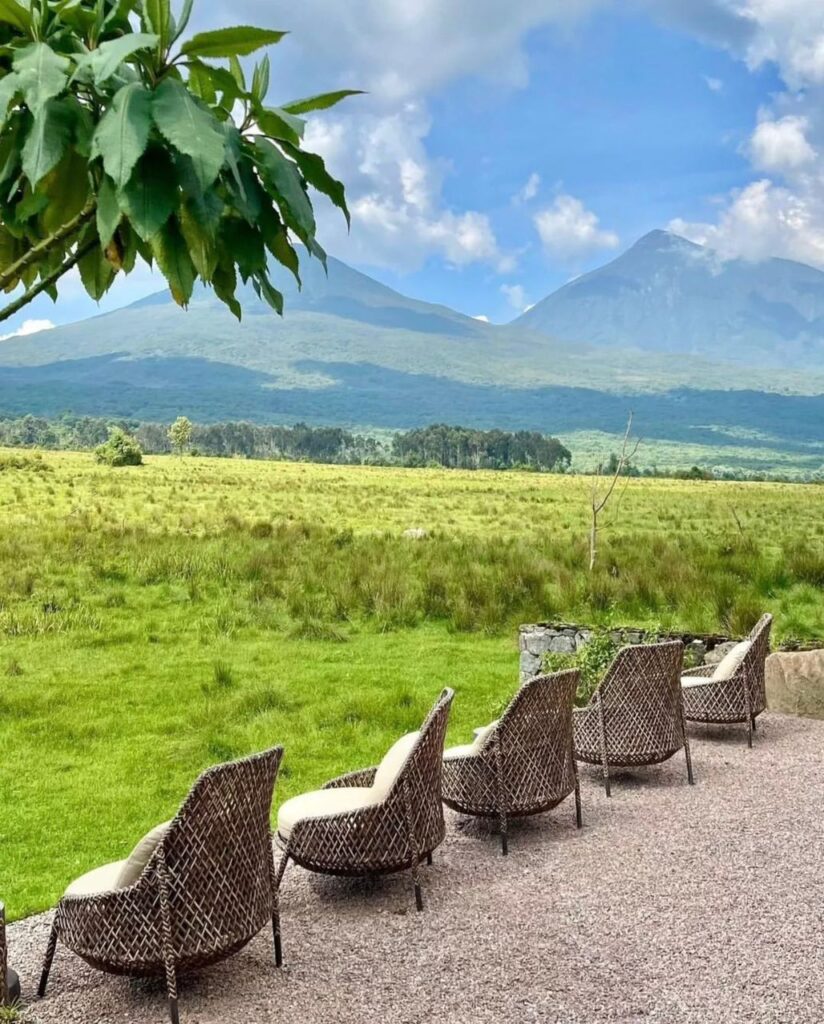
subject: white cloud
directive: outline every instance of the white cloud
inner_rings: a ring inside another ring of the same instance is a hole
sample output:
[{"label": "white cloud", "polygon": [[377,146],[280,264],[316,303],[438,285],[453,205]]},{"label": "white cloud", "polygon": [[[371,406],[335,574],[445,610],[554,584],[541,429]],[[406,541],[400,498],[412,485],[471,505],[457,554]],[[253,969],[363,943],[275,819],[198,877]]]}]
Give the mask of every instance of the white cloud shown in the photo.
[{"label": "white cloud", "polygon": [[619,236],[615,233],[601,228],[596,214],[586,208],[580,199],[567,194],[557,196],[551,206],[536,213],[534,223],[544,247],[549,254],[561,260],[574,260],[604,249],[615,249],[619,244]]},{"label": "white cloud", "polygon": [[536,197],[539,191],[541,183],[541,176],[536,172],[532,172],[526,182],[518,191],[513,198],[513,201],[517,203],[527,203]]},{"label": "white cloud", "polygon": [[703,79],[708,89],[713,92],[718,93],[722,92],[724,88],[724,83],[720,78],[704,75]]},{"label": "white cloud", "polygon": [[509,304],[519,313],[525,312],[528,307],[526,293],[524,287],[520,284],[508,285],[510,284],[503,284],[500,289],[502,293],[506,297]]},{"label": "white cloud", "polygon": [[485,323],[489,323],[490,321],[488,316],[483,314],[478,315],[473,315],[472,319]]},{"label": "white cloud", "polygon": [[749,149],[753,164],[756,168],[769,172],[793,171],[811,163],[816,159],[816,152],[807,140],[806,133],[809,127],[808,119],[804,116],[788,115],[776,120],[766,117],[758,124],[750,140]]},{"label": "white cloud", "polygon": [[16,331],[0,336],[0,342],[9,340],[13,338],[24,337],[39,333],[43,331],[54,329],[55,325],[51,320],[45,319],[26,319]]},{"label": "white cloud", "polygon": [[450,170],[447,163],[429,158],[425,145],[431,122],[423,104],[408,102],[392,113],[379,112],[329,115],[310,121],[306,135],[306,146],[324,156],[331,171],[346,182],[352,219],[351,237],[346,234],[345,225],[337,212],[320,208],[322,241],[330,250],[346,259],[404,270],[419,268],[429,256],[437,254],[456,267],[482,261],[497,268],[507,259],[500,251],[490,219],[482,212],[472,210],[456,211],[445,206],[442,196],[443,180]]}]

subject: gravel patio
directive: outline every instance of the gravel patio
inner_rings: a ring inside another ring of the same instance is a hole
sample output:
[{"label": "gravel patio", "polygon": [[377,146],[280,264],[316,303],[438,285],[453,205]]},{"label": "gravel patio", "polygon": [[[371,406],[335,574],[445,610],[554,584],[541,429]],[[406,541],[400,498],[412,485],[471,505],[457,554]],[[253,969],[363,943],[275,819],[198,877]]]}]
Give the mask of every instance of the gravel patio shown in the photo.
[{"label": "gravel patio", "polygon": [[[416,915],[408,875],[363,882],[319,877],[290,866],[282,892],[285,969],[275,971],[270,933],[264,932],[240,955],[181,983],[180,1007],[183,1024],[412,1024],[416,1022],[523,1022],[683,1024],[720,1022],[821,1023],[824,1009],[824,722],[767,714],[760,718],[755,750],[747,751],[744,730],[691,729],[697,786],[688,788],[682,753],[661,767],[616,775],[612,800],[605,799],[597,771],[582,769],[584,831],[577,834],[571,798],[553,813],[511,825],[509,858],[503,859],[491,827],[449,814],[447,840],[422,873],[426,911]],[[168,1018],[163,986],[103,976],[65,950],[59,950],[46,1000],[33,1002],[24,1019],[35,1024],[163,1024]],[[47,938],[48,914],[10,927],[11,962],[23,976],[25,997],[32,999]]]}]

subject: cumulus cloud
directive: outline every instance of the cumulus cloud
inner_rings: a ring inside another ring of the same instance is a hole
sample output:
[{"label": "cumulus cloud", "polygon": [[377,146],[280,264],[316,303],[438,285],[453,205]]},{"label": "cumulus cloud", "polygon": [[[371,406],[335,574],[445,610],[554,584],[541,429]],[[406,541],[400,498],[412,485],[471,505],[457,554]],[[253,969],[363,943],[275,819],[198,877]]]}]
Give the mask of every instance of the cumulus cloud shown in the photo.
[{"label": "cumulus cloud", "polygon": [[45,319],[26,319],[16,331],[0,336],[0,342],[9,340],[13,338],[23,337],[39,333],[43,331],[54,329],[55,325],[51,320]]},{"label": "cumulus cloud", "polygon": [[484,314],[477,315],[473,315],[472,319],[485,323],[489,323],[490,321],[488,316]]},{"label": "cumulus cloud", "polygon": [[392,113],[378,112],[331,115],[312,120],[307,128],[306,146],[324,156],[331,171],[346,182],[353,225],[350,238],[338,213],[319,206],[322,239],[331,251],[362,262],[410,271],[422,265],[429,256],[438,254],[457,267],[480,261],[497,267],[503,259],[488,215],[474,210],[456,211],[445,206],[442,196],[443,179],[450,169],[447,163],[430,159],[425,144],[430,128],[430,118],[423,104],[409,101]]},{"label": "cumulus cloud", "polygon": [[776,120],[766,117],[758,124],[751,138],[749,148],[752,161],[756,168],[770,172],[790,172],[810,164],[816,159],[816,152],[807,139],[806,134],[809,127],[808,119],[804,116],[788,115]]},{"label": "cumulus cloud", "polygon": [[601,228],[598,216],[586,208],[580,199],[567,194],[561,194],[556,197],[552,205],[535,214],[534,223],[545,250],[551,255],[563,261],[574,260],[590,255],[600,250],[617,248],[620,239],[616,233]]},{"label": "cumulus cloud", "polygon": [[724,83],[721,79],[711,76],[706,75],[702,76],[706,86],[711,91],[715,93],[719,93],[723,91],[724,87]]}]

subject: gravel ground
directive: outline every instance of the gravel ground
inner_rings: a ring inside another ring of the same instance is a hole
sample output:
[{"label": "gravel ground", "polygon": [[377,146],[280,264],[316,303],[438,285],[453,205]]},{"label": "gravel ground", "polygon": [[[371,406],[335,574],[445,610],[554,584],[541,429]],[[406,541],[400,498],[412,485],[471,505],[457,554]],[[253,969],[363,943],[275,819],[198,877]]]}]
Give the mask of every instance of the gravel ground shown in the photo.
[{"label": "gravel ground", "polygon": [[[765,714],[754,751],[747,751],[742,732],[692,732],[697,786],[688,788],[681,754],[666,765],[620,776],[608,802],[595,773],[585,768],[582,779],[585,827],[577,834],[571,799],[552,813],[514,825],[506,861],[490,826],[449,815],[447,840],[423,874],[426,912],[416,915],[408,876],[358,881],[312,876],[290,865],[283,889],[284,971],[274,969],[269,933],[264,933],[234,959],[181,982],[183,1024],[371,1024],[424,1022],[585,1022],[822,1024],[824,1004],[824,723]],[[59,950],[47,999],[32,1004],[25,1018],[33,1022],[145,1024],[167,1021],[163,987],[99,975],[66,950]],[[31,999],[50,920],[46,914],[10,928],[11,959],[24,978],[25,995]]]}]

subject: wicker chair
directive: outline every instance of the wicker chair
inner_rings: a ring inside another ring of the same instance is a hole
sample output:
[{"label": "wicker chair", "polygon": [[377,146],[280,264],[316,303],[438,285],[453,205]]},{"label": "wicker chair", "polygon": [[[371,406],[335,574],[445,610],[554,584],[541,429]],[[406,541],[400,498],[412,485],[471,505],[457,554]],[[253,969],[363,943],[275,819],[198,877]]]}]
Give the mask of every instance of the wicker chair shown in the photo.
[{"label": "wicker chair", "polygon": [[177,977],[181,973],[210,965],[241,950],[270,920],[273,924],[276,964],[281,965],[279,915],[270,819],[274,787],[283,750],[278,747],[262,754],[212,768],[199,778],[174,820],[163,830],[138,880],[123,888],[113,888],[112,881],[128,862],[100,868],[74,883],[57,906],[38,994],[44,995],[58,939],[94,967],[109,973],[136,976],[166,976],[171,1021],[178,1024]]},{"label": "wicker chair", "polygon": [[578,760],[602,766],[606,795],[611,796],[610,768],[649,765],[664,762],[682,748],[685,752],[689,784],[694,784],[689,743],[685,728],[680,679],[684,645],[679,641],[658,644],[626,647],[619,651],[605,677],[586,708],[577,709],[573,715],[575,755]]},{"label": "wicker chair", "polygon": [[770,614],[764,614],[747,638],[749,647],[733,675],[723,679],[713,678],[719,667],[710,665],[690,670],[682,681],[685,717],[688,721],[715,724],[748,723],[748,746],[752,747],[757,718],[767,707],[765,683],[765,663],[770,651],[770,635],[773,618]]},{"label": "wicker chair", "polygon": [[444,754],[443,799],[447,806],[460,813],[476,816],[498,818],[503,856],[508,854],[508,823],[510,819],[549,811],[574,792],[577,827],[582,825],[579,781],[573,753],[572,715],[574,700],[580,677],[578,671],[565,671],[550,675],[536,677],[523,685],[499,720],[477,734],[474,744],[449,749]]},{"label": "wicker chair", "polygon": [[418,911],[423,909],[418,863],[425,858],[431,863],[432,852],[444,839],[445,827],[441,797],[443,747],[453,691],[445,688],[419,732],[398,741],[379,767],[348,774],[329,782],[324,789],[289,800],[279,809],[278,836],[283,852],[276,882],[279,886],[290,859],[310,871],[334,875],[357,876],[411,870]]}]

